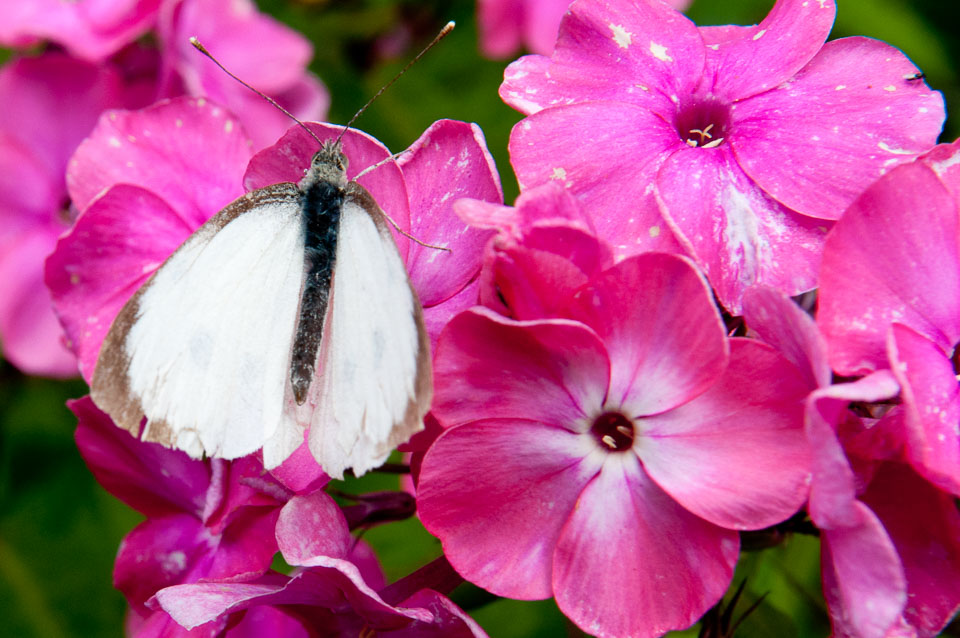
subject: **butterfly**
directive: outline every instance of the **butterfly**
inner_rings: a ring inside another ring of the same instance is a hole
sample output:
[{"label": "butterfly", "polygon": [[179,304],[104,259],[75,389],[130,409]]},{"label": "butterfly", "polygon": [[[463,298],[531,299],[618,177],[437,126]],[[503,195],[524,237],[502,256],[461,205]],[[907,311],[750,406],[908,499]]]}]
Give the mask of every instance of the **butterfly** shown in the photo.
[{"label": "butterfly", "polygon": [[[421,307],[380,207],[362,185],[346,179],[347,160],[340,141],[324,141],[300,183],[279,183],[249,192],[220,211],[190,236],[128,301],[112,323],[100,352],[90,389],[93,401],[119,425],[144,439],[180,449],[197,458],[203,455],[232,459],[263,449],[264,465],[269,469],[284,461],[303,441],[307,427],[309,449],[327,474],[339,478],[348,467],[358,475],[382,463],[394,447],[422,428],[432,395],[430,349]],[[148,419],[140,432],[142,415]]]}]

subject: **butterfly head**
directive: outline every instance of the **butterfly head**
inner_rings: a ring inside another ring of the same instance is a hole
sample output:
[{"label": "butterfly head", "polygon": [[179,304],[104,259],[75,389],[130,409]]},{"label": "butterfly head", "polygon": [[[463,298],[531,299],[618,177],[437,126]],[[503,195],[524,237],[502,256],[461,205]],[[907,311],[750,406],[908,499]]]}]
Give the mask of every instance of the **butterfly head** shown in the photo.
[{"label": "butterfly head", "polygon": [[346,171],[348,164],[348,160],[342,149],[340,141],[325,141],[321,148],[312,158],[310,167],[307,171],[305,176],[299,185],[302,191],[319,182],[328,182],[337,187],[344,188],[347,183]]}]

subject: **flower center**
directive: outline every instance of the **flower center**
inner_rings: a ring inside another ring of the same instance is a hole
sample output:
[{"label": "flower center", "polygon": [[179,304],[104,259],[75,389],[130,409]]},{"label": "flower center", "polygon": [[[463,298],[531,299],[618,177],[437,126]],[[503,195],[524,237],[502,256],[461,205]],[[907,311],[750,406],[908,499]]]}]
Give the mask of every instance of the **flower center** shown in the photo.
[{"label": "flower center", "polygon": [[674,123],[679,136],[687,145],[692,147],[713,148],[721,145],[729,132],[730,120],[730,106],[710,96],[696,96],[679,109]]},{"label": "flower center", "polygon": [[634,439],[634,427],[632,421],[619,412],[606,412],[595,419],[590,431],[602,446],[612,451],[626,451],[632,447]]}]

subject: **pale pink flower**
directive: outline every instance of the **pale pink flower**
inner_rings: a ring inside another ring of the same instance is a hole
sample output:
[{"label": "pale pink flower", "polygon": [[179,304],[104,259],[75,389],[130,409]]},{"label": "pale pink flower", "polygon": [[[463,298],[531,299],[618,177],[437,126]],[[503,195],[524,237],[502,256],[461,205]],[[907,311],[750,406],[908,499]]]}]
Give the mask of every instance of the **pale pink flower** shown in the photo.
[{"label": "pale pink flower", "polygon": [[[125,93],[119,76],[113,69],[78,60],[59,53],[48,53],[38,57],[15,60],[0,70],[0,245],[0,337],[5,358],[26,373],[59,377],[75,376],[77,369],[76,359],[63,342],[63,332],[50,307],[49,293],[43,285],[43,261],[53,249],[58,236],[68,228],[73,216],[64,179],[68,158],[82,139],[91,131],[102,109],[123,105]],[[67,101],[70,105],[68,113],[62,107]]]},{"label": "pale pink flower", "polygon": [[562,24],[556,49],[550,58],[535,55],[522,58],[508,67],[500,93],[506,102],[529,116],[514,127],[510,144],[511,160],[523,190],[554,179],[571,188],[592,217],[599,236],[612,244],[620,257],[648,250],[678,250],[676,241],[705,271],[724,306],[737,314],[744,289],[760,283],[792,295],[814,287],[824,237],[831,224],[866,186],[897,164],[909,161],[933,145],[944,118],[943,99],[922,82],[911,79],[918,70],[901,52],[881,42],[857,36],[824,43],[835,16],[834,1],[779,0],[759,26],[698,28],[681,14],[657,0],[577,0]]},{"label": "pale pink flower", "polygon": [[693,623],[720,598],[730,582],[739,547],[737,530],[760,528],[781,521],[796,511],[806,498],[809,458],[801,425],[804,384],[791,365],[765,344],[745,339],[728,340],[705,281],[685,258],[652,253],[629,258],[595,276],[568,300],[567,319],[516,321],[479,308],[455,316],[441,336],[436,352],[434,414],[447,429],[425,455],[418,483],[418,511],[427,529],[440,538],[449,561],[465,578],[499,595],[523,599],[555,597],[561,610],[584,630],[599,636],[652,636]]}]

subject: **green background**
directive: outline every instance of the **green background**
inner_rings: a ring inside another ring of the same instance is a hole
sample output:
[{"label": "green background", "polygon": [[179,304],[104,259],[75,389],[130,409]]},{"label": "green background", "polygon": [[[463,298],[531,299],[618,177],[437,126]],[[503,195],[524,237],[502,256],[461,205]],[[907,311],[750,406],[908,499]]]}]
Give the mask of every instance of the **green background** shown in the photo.
[{"label": "green background", "polygon": [[[72,437],[75,422],[63,403],[86,392],[82,381],[61,382],[23,377],[7,363],[0,362],[0,636],[121,636],[125,603],[111,585],[112,563],[120,540],[141,518],[98,487],[78,455]],[[497,91],[506,61],[491,61],[479,57],[473,2],[372,0],[292,2],[260,0],[260,7],[307,35],[315,45],[313,69],[328,86],[332,96],[331,121],[343,122],[413,55],[410,49],[392,59],[376,55],[373,43],[402,24],[407,25],[414,48],[423,44],[446,20],[457,20],[456,31],[366,112],[356,124],[395,150],[407,147],[434,119],[449,118],[476,122],[482,127],[501,174],[508,203],[517,195],[506,152],[509,130],[520,116],[500,102]],[[944,92],[950,114],[942,141],[953,141],[960,130],[958,75],[955,61],[960,53],[955,2],[948,0],[841,0],[833,37],[864,35],[879,38],[900,48],[925,71],[930,85]],[[746,602],[769,593],[756,612],[745,621],[737,636],[822,637],[830,633],[819,588],[819,544],[816,538],[795,536],[773,550],[743,553],[735,582],[747,577]],[[582,635],[560,615],[552,601],[528,602],[497,600],[467,585],[454,594],[494,638]],[[439,545],[414,520],[373,529],[365,537],[375,546],[390,578],[400,577],[439,554]],[[699,24],[749,24],[761,20],[772,4],[771,0],[696,0],[688,14]],[[396,486],[395,479],[379,476],[341,487],[346,491]]]}]

